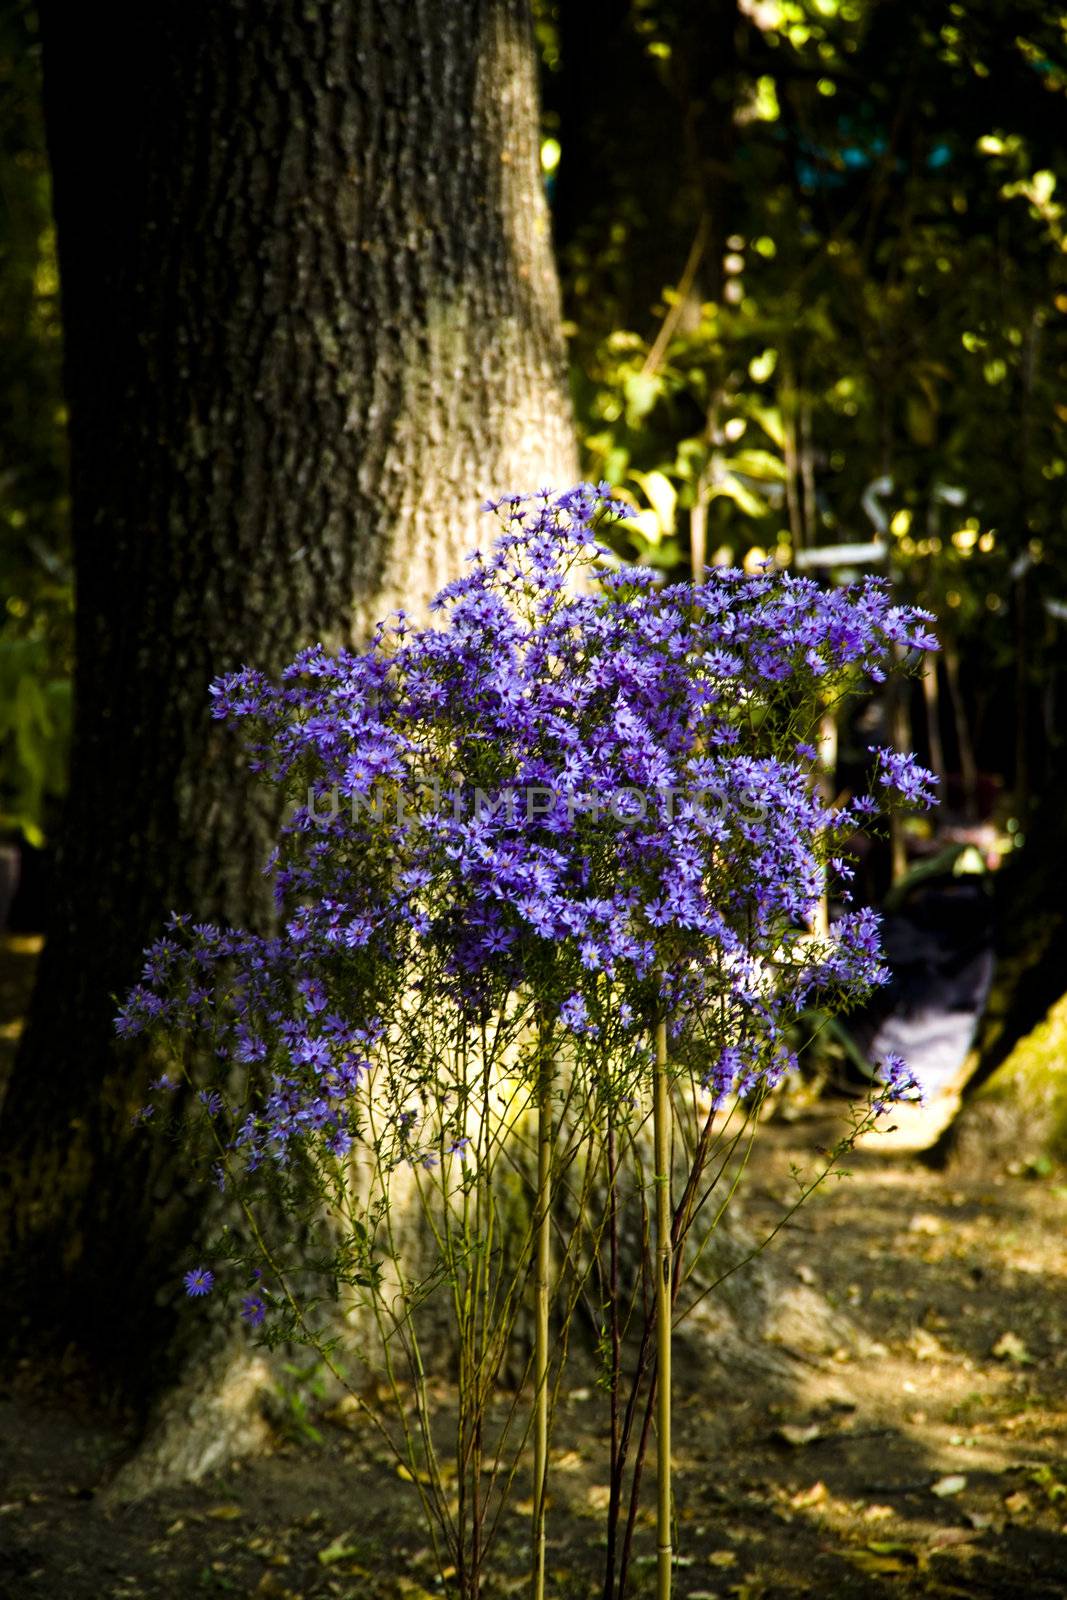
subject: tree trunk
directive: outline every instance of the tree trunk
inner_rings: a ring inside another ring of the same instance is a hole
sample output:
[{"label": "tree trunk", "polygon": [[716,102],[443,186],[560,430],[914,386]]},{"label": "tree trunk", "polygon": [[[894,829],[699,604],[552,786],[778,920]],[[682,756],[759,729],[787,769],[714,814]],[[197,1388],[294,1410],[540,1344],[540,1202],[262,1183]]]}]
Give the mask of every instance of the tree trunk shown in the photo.
[{"label": "tree trunk", "polygon": [[[476,508],[489,492],[572,481],[576,469],[546,209],[540,185],[535,57],[526,0],[290,0],[72,9],[44,0],[45,93],[62,275],[78,601],[75,740],[54,912],[29,1026],[0,1121],[0,1263],[24,1330],[73,1341],[136,1402],[185,1369],[192,1336],[175,1303],[175,1278],[205,1223],[203,1188],[168,1144],[130,1129],[145,1094],[146,1063],[112,1046],[114,1000],[139,977],[140,953],[172,907],[237,924],[262,926],[271,908],[260,870],[277,816],[246,772],[237,739],[209,717],[210,679],[245,662],[276,670],[306,643],[358,641],[375,618],[404,601],[415,610],[489,533]],[[248,1385],[251,1366],[231,1361],[230,1331],[216,1333],[213,1396]],[[220,1417],[205,1414],[204,1427],[222,1441]]]}]

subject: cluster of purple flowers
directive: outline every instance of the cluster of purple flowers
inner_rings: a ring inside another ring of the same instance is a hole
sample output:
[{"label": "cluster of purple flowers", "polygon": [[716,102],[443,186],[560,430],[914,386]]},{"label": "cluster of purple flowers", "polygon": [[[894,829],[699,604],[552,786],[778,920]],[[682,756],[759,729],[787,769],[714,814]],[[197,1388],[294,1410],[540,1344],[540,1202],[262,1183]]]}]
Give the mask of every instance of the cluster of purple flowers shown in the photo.
[{"label": "cluster of purple flowers", "polygon": [[902,1057],[894,1052],[888,1052],[879,1068],[877,1097],[872,1101],[872,1109],[877,1114],[882,1114],[895,1104],[905,1101],[914,1101],[921,1098],[921,1085]]},{"label": "cluster of purple flowers", "polygon": [[[880,809],[870,795],[828,809],[813,782],[818,710],[848,676],[882,680],[894,648],[931,649],[928,613],[895,605],[879,580],[827,592],[808,578],[716,568],[703,583],[661,586],[651,570],[619,566],[596,537],[605,521],[625,513],[600,485],[493,502],[503,531],[433,603],[438,624],[416,629],[402,612],[380,625],[367,652],[305,650],[275,683],[249,667],[213,685],[215,716],[250,726],[253,766],[296,801],[271,864],[283,926],[272,939],[173,919],[119,1016],[120,1032],[206,1030],[226,1073],[237,1064],[266,1083],[258,1103],[237,1109],[210,1090],[209,1113],[231,1115],[233,1151],[249,1165],[285,1161],[298,1140],[342,1156],[359,1133],[356,1092],[397,997],[433,983],[475,1024],[526,991],[582,1051],[598,1057],[623,1038],[642,1055],[649,1024],[666,1011],[676,1033],[702,1026],[710,1041],[708,1080],[720,1096],[790,1065],[783,1028],[814,993],[861,993],[883,977],[876,915],[846,911],[822,943],[806,933],[830,859],[845,879],[848,838]],[[932,779],[908,757],[880,751],[875,772],[883,795],[926,804]],[[537,807],[513,802],[536,792]]]},{"label": "cluster of purple flowers", "polygon": [[[301,978],[289,936],[266,938],[246,932],[228,932],[209,924],[194,924],[188,916],[171,914],[167,934],[148,949],[141,982],[131,990],[115,1024],[121,1037],[148,1031],[199,1034],[211,1040],[221,1067],[223,1088],[202,1088],[197,1097],[209,1118],[227,1117],[232,1127],[231,1150],[241,1155],[246,1170],[254,1171],[266,1157],[284,1164],[292,1144],[314,1134],[334,1156],[343,1156],[352,1147],[351,1105],[381,1028],[376,1022],[357,1027],[327,1006],[325,987],[314,977]],[[229,1088],[228,1066],[251,1068],[263,1061],[273,1069],[261,1103],[241,1113],[224,1091]],[[152,1089],[170,1091],[179,1085],[168,1073],[154,1081]]]}]

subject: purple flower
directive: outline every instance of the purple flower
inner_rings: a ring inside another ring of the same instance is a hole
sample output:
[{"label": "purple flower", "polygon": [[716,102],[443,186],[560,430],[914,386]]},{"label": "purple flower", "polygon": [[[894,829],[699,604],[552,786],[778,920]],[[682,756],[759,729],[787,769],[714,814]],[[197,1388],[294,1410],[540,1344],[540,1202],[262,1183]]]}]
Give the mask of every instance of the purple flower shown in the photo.
[{"label": "purple flower", "polygon": [[[701,584],[663,584],[651,569],[601,567],[600,526],[623,513],[600,486],[581,484],[561,494],[507,495],[492,501],[499,536],[434,598],[435,626],[417,629],[401,613],[382,623],[364,652],[308,647],[274,680],[247,666],[213,686],[214,714],[242,724],[254,769],[293,802],[268,864],[279,930],[267,936],[172,917],[120,1012],[119,1032],[210,1035],[224,1084],[239,1079],[241,1114],[224,1159],[234,1174],[283,1169],[302,1155],[341,1161],[363,1138],[386,1139],[385,1163],[432,1160],[408,1110],[419,1104],[418,1130],[432,1127],[433,1105],[413,1047],[397,1081],[391,1122],[379,1133],[364,1131],[360,1087],[374,1068],[382,1026],[419,1027],[398,996],[419,994],[430,1015],[445,1008],[468,1038],[515,1001],[542,1000],[555,1014],[580,1071],[595,1088],[606,1050],[620,1050],[636,1083],[647,1069],[648,1019],[666,1004],[675,1037],[702,1038],[699,1070],[716,1099],[772,1082],[791,1066],[782,1031],[815,994],[824,1010],[859,997],[885,978],[877,917],[865,910],[839,916],[828,939],[805,945],[798,937],[823,892],[826,861],[847,882],[849,839],[893,795],[920,805],[931,797],[930,775],[900,752],[876,751],[872,795],[828,807],[811,788],[816,746],[797,737],[825,696],[824,676],[880,679],[898,649],[926,639],[926,613],[896,605],[878,579],[828,591],[809,578],[717,568]],[[438,1111],[450,1119],[465,1088],[437,1083]],[[209,1111],[222,1112],[221,1097],[205,1090]]]},{"label": "purple flower", "polygon": [[185,1273],[183,1280],[186,1294],[190,1297],[201,1297],[210,1293],[216,1278],[210,1269],[196,1268]]},{"label": "purple flower", "polygon": [[241,1313],[242,1319],[251,1326],[260,1327],[265,1320],[267,1309],[266,1303],[259,1294],[250,1294],[242,1299]]},{"label": "purple flower", "polygon": [[872,1110],[879,1116],[893,1105],[904,1102],[919,1103],[923,1099],[921,1084],[901,1056],[893,1052],[887,1052],[878,1071],[879,1091],[872,1103]]},{"label": "purple flower", "polygon": [[576,993],[569,996],[560,1007],[559,1015],[561,1023],[574,1034],[581,1034],[590,1031],[590,1020],[586,1003],[581,994]]},{"label": "purple flower", "polygon": [[876,755],[878,766],[878,780],[883,787],[897,793],[905,802],[925,806],[932,805],[936,797],[934,791],[939,780],[932,772],[920,766],[913,755],[895,751],[886,747],[871,746],[869,750]]}]

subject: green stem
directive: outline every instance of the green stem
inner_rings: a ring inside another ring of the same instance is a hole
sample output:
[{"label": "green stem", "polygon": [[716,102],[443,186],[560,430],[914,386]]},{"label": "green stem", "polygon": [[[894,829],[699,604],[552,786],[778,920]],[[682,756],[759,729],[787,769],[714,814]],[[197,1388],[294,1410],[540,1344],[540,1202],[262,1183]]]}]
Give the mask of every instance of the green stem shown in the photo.
[{"label": "green stem", "polygon": [[545,1600],[546,1504],[548,1468],[549,1344],[549,1290],[551,1223],[552,1099],[552,1063],[548,1039],[542,1030],[538,1066],[537,1112],[538,1179],[536,1223],[534,1403],[534,1466],[532,1552],[532,1600]]},{"label": "green stem", "polygon": [[670,1194],[669,1105],[667,1062],[667,1025],[665,1019],[657,1025],[653,1112],[655,1169],[657,1262],[656,1285],[657,1368],[657,1600],[670,1600],[672,1571],[671,1441],[671,1341],[673,1268],[672,1211]]},{"label": "green stem", "polygon": [[608,1182],[609,1274],[607,1300],[610,1323],[611,1355],[610,1378],[610,1479],[604,1590],[602,1600],[612,1600],[615,1578],[617,1536],[622,1486],[622,1458],[620,1424],[620,1388],[622,1355],[619,1286],[618,1170],[613,1108],[609,1106],[607,1139]]}]

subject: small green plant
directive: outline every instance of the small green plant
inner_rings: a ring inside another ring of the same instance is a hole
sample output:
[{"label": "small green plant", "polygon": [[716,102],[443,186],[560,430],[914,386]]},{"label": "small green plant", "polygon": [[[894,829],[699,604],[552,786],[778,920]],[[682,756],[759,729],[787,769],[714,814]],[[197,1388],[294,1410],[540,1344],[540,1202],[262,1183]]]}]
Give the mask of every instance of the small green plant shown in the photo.
[{"label": "small green plant", "polygon": [[1029,1472],[1029,1480],[1034,1487],[1041,1490],[1050,1504],[1055,1505],[1062,1500],[1067,1499],[1067,1484],[1058,1471],[1046,1463]]},{"label": "small green plant", "polygon": [[323,1444],[323,1435],[313,1421],[314,1416],[320,1412],[327,1395],[326,1368],[317,1356],[305,1365],[289,1362],[283,1363],[282,1370],[289,1382],[278,1384],[276,1392],[283,1409],[282,1432],[298,1442],[308,1442],[318,1447]]}]

